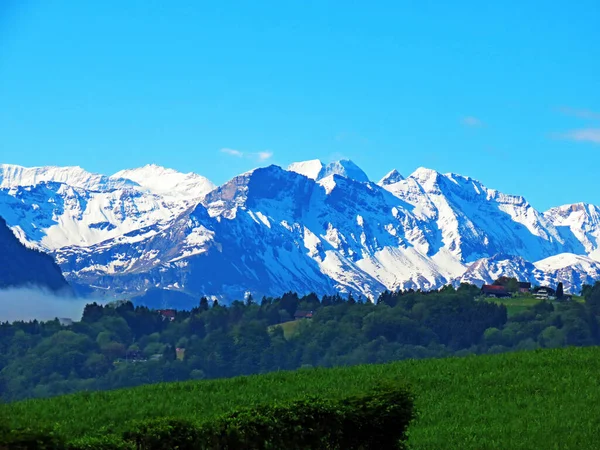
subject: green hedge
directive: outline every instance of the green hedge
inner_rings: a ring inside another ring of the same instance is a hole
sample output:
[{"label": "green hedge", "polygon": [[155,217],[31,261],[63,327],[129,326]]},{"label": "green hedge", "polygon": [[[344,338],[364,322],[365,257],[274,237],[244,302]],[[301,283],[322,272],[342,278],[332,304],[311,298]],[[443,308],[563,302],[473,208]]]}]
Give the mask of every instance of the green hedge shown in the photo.
[{"label": "green hedge", "polygon": [[0,424],[0,450],[65,450],[65,442],[61,437],[48,430],[21,429],[17,430],[10,429]]},{"label": "green hedge", "polygon": [[196,424],[190,421],[169,418],[148,420],[136,423],[122,437],[84,438],[65,444],[63,440],[51,433],[36,433],[32,431],[7,431],[0,436],[0,449],[23,450],[37,449],[50,450],[123,450],[127,449],[146,450],[281,450],[338,449],[343,450],[404,449],[407,429],[414,416],[413,398],[406,389],[389,386],[381,386],[366,394],[335,401],[310,396],[303,399],[280,404],[266,405],[238,410],[202,424]]},{"label": "green hedge", "polygon": [[199,426],[182,420],[164,419],[148,421],[139,424],[124,436],[126,440],[132,442],[138,450],[166,450],[174,448],[181,450],[254,449],[277,450],[342,449],[346,450],[403,449],[407,429],[414,416],[412,396],[405,389],[382,386],[368,394],[337,401],[325,400],[313,397],[278,405],[267,405],[239,410]]}]

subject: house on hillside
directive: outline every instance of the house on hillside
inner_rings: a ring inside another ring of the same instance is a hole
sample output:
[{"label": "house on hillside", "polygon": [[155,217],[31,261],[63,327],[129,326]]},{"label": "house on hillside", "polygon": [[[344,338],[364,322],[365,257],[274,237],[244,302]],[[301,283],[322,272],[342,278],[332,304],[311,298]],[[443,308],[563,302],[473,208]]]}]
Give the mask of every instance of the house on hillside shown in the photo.
[{"label": "house on hillside", "polygon": [[540,300],[549,299],[554,299],[555,297],[555,290],[549,287],[541,287],[537,289],[536,289],[533,295],[537,299],[542,299]]},{"label": "house on hillside", "polygon": [[526,293],[530,292],[531,288],[532,287],[530,282],[520,282],[519,281],[518,286],[519,293]]},{"label": "house on hillside", "polygon": [[502,298],[506,297],[510,297],[511,295],[504,286],[494,285],[483,285],[481,289],[482,294],[488,297]]},{"label": "house on hillside", "polygon": [[294,318],[295,320],[304,319],[311,319],[313,316],[313,311],[304,311],[299,310],[294,314]]},{"label": "house on hillside", "polygon": [[173,309],[167,309],[163,310],[158,310],[158,312],[161,316],[163,320],[165,320],[174,321],[176,316],[176,311]]}]

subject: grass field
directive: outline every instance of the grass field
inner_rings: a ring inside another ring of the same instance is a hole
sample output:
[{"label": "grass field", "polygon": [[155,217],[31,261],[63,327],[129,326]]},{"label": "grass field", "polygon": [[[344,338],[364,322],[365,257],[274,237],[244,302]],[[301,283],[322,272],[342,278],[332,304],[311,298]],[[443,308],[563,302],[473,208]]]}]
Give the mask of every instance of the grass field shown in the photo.
[{"label": "grass field", "polygon": [[600,430],[600,347],[532,351],[458,358],[405,361],[382,365],[366,365],[347,368],[311,369],[221,380],[214,380],[152,385],[126,390],[78,394],[42,400],[33,400],[0,406],[1,419],[15,426],[56,426],[57,431],[71,438],[109,433],[122,433],[134,419],[167,416],[191,419],[201,421],[240,406],[300,397],[307,393],[333,397],[345,396],[365,390],[377,380],[390,379],[408,383],[415,394],[419,417],[410,428],[410,449],[597,449]]},{"label": "grass field", "polygon": [[[519,296],[521,297],[501,298],[498,299],[494,298],[487,298],[484,300],[494,302],[500,304],[504,304],[507,308],[507,312],[509,316],[511,316],[517,313],[524,311],[534,305],[540,302],[540,300],[535,298],[532,296]],[[572,301],[583,302],[585,301],[582,297],[574,296]]]},{"label": "grass field", "polygon": [[286,340],[291,338],[297,331],[299,326],[303,320],[310,320],[308,319],[304,319],[300,320],[295,320],[279,323],[280,324],[269,326],[269,331],[276,327],[280,327],[283,329],[283,333]]}]

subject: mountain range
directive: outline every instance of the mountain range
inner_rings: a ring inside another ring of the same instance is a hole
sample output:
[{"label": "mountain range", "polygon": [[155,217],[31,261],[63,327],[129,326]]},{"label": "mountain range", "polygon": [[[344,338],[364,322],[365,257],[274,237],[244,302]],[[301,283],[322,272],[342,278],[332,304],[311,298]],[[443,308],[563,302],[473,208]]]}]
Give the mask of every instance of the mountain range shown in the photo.
[{"label": "mountain range", "polygon": [[394,169],[378,182],[374,182],[354,163],[345,159],[328,164],[315,160],[291,164],[287,169],[272,165],[251,170],[217,187],[202,175],[183,173],[153,165],[119,172],[111,176],[90,173],[79,167],[51,167],[29,168],[0,164],[0,213],[21,242],[53,255],[70,284],[83,293],[169,302],[168,298],[194,302],[202,295],[228,300],[247,295],[277,295],[287,291],[329,293],[341,291],[373,297],[385,289],[429,289],[462,282],[489,283],[501,275],[514,276],[525,282],[554,285],[561,280],[567,291],[578,292],[582,285],[600,278],[600,208],[586,204],[563,205],[544,212],[535,210],[523,197],[501,193],[469,177],[422,168],[405,177]]}]

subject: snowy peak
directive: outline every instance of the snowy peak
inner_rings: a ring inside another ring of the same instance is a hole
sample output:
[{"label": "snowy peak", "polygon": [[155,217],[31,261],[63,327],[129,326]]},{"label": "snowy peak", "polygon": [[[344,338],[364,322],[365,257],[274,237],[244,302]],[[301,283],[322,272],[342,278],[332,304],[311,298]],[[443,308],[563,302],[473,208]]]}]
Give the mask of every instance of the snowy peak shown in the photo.
[{"label": "snowy peak", "polygon": [[203,198],[206,194],[214,189],[215,185],[206,178],[192,172],[185,174],[172,169],[165,168],[154,164],[150,164],[140,168],[125,170],[118,172],[111,177],[111,179],[127,179],[132,181],[139,185],[148,192],[166,197],[186,199]]},{"label": "snowy peak", "polygon": [[353,162],[349,160],[341,160],[330,163],[326,166],[323,171],[319,178],[324,178],[331,175],[338,175],[347,178],[351,179],[358,182],[369,182],[369,179],[365,172],[361,169]]},{"label": "snowy peak", "polygon": [[212,217],[220,216],[227,218],[236,218],[238,208],[247,209],[264,207],[274,213],[280,213],[286,211],[293,214],[298,213],[304,204],[309,200],[316,185],[314,181],[294,172],[287,171],[275,165],[256,169],[238,176],[207,194],[203,202]]},{"label": "snowy peak", "polygon": [[383,186],[385,186],[397,183],[406,179],[395,169],[393,169],[393,170],[383,177],[378,183],[378,185]]},{"label": "snowy peak", "polygon": [[413,179],[427,191],[435,191],[437,187],[439,180],[443,175],[438,172],[434,170],[423,167],[419,167],[408,177]]},{"label": "snowy peak", "polygon": [[363,170],[350,160],[343,160],[335,161],[325,165],[319,160],[308,160],[310,161],[299,162],[291,164],[287,169],[288,171],[295,172],[317,181],[321,180],[332,175],[337,175],[360,182],[369,182],[369,178]]},{"label": "snowy peak", "polygon": [[287,167],[287,171],[294,172],[305,176],[311,179],[315,180],[319,179],[319,176],[324,167],[322,162],[317,159],[312,160],[293,163]]},{"label": "snowy peak", "polygon": [[586,223],[600,223],[600,209],[593,205],[582,203],[577,203],[553,208],[544,213],[544,215],[554,222],[555,225],[580,225]]},{"label": "snowy peak", "polygon": [[22,186],[34,186],[46,182],[54,182],[63,183],[73,187],[81,188],[93,191],[107,191],[124,188],[135,188],[139,186],[136,182],[117,177],[109,177],[102,175],[89,172],[78,166],[64,167],[49,166],[28,168],[16,165],[4,164],[0,164],[0,188],[10,188]]}]

